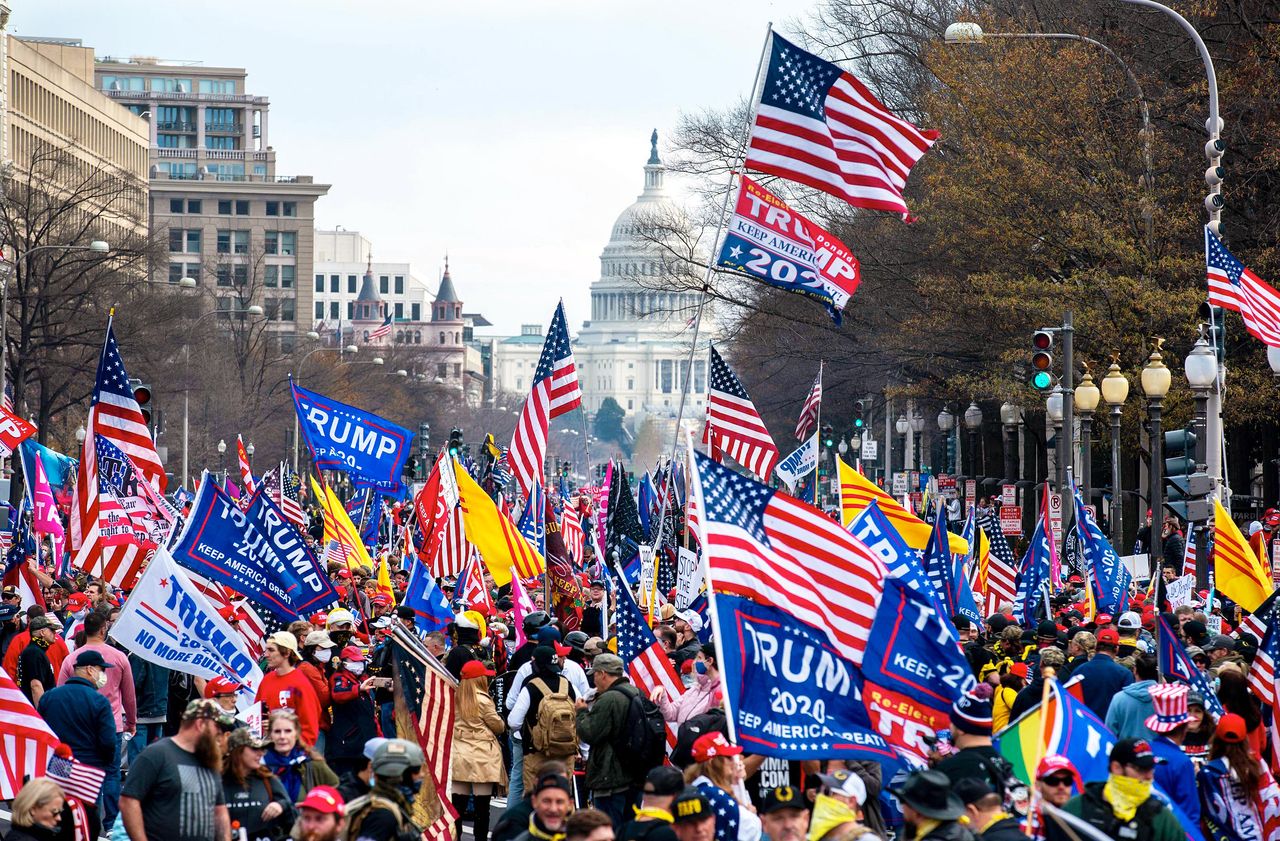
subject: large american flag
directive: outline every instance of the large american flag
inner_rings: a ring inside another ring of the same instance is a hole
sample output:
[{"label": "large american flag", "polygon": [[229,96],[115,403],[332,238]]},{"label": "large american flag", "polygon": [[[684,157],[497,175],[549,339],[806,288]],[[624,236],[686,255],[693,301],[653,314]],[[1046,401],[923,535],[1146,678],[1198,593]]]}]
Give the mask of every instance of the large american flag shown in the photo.
[{"label": "large american flag", "polygon": [[549,421],[580,406],[582,394],[571,348],[562,301],[557,305],[534,376],[532,390],[523,407],[508,453],[509,464],[522,492],[527,495],[535,483],[542,480]]},{"label": "large american flag", "polygon": [[773,33],[768,69],[752,128],[745,166],[795,181],[836,196],[854,206],[893,212],[909,217],[902,193],[913,165],[939,137],[937,131],[924,131],[889,112],[860,80]]},{"label": "large american flag", "polygon": [[73,566],[102,577],[115,587],[132,587],[148,551],[144,546],[136,544],[108,546],[103,543],[100,525],[101,496],[97,441],[100,435],[122,452],[132,464],[140,481],[145,481],[163,493],[166,481],[165,473],[139,406],[133,395],[110,321],[109,321],[88,418],[72,508],[72,532]]},{"label": "large american flag", "polygon": [[1280,347],[1280,294],[1246,267],[1225,248],[1217,237],[1205,226],[1205,247],[1209,303],[1240,313],[1248,332],[1270,347]]},{"label": "large american flag", "polygon": [[819,415],[822,396],[822,376],[821,364],[819,373],[807,395],[797,422],[795,433],[797,440],[803,441],[809,438],[815,431]]},{"label": "large american flag", "polygon": [[370,340],[378,340],[390,336],[392,331],[392,317],[389,311],[381,324],[370,333]]},{"label": "large american flag", "polygon": [[[663,688],[668,699],[673,701],[685,691],[685,687],[677,674],[671,661],[647,623],[642,612],[625,586],[619,586],[617,590],[616,618],[617,628],[618,654],[625,665],[631,682],[648,698],[656,688]],[[675,733],[668,724],[668,744],[675,745]]]},{"label": "large american flag", "polygon": [[692,453],[695,496],[702,521],[703,551],[715,591],[747,598],[764,605],[775,607],[824,632],[831,644],[860,666],[887,572],[881,560],[850,533],[820,511],[785,494],[721,466],[701,454]]},{"label": "large american flag", "polygon": [[42,776],[59,741],[57,737],[4,669],[0,667],[0,800],[12,800],[22,786],[25,778]]},{"label": "large american flag", "polygon": [[754,472],[767,483],[780,456],[779,452],[742,383],[724,361],[713,346],[710,350],[711,370],[708,398],[708,419],[710,440],[714,448],[731,456],[740,464]]},{"label": "large american flag", "polygon": [[1016,599],[1018,562],[994,515],[989,512],[978,518],[977,524],[987,543],[987,551],[979,556],[979,576],[986,598],[984,615],[995,613],[1001,603],[1011,603]]}]

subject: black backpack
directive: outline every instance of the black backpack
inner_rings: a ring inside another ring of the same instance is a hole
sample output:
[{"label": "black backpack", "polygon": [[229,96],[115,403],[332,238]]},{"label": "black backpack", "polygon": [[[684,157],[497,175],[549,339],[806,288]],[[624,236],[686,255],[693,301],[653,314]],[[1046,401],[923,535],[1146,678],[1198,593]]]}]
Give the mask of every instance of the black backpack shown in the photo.
[{"label": "black backpack", "polygon": [[664,763],[666,755],[666,726],[664,717],[656,704],[633,687],[630,693],[619,687],[619,691],[628,697],[628,705],[621,732],[613,743],[614,751],[623,770],[631,779],[642,780],[649,770]]}]

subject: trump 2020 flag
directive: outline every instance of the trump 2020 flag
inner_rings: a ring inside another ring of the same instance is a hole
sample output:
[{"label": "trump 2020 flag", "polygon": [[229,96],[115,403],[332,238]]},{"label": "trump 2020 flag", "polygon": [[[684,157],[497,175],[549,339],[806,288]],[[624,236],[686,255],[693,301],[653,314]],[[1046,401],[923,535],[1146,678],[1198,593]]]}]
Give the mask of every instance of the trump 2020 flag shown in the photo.
[{"label": "trump 2020 flag", "polygon": [[1096,612],[1106,613],[1117,616],[1128,610],[1129,598],[1129,587],[1132,577],[1097,524],[1095,518],[1084,503],[1080,487],[1075,486],[1074,497],[1078,543],[1085,567],[1092,572],[1089,577],[1096,605]]},{"label": "trump 2020 flag", "polygon": [[313,392],[291,383],[300,429],[311,450],[317,470],[334,470],[346,473],[354,480],[393,495],[400,495],[403,489],[401,478],[413,433],[399,425],[373,414]]},{"label": "trump 2020 flag", "polygon": [[734,212],[729,221],[718,259],[718,266],[746,274],[775,287],[808,296],[823,304],[837,325],[841,323],[842,310],[860,282],[860,263],[848,248],[831,234],[790,208],[778,197],[751,179],[743,176]]},{"label": "trump 2020 flag", "polygon": [[803,444],[775,466],[775,475],[789,486],[793,491],[802,479],[816,470],[818,461],[818,449],[817,434],[815,433]]}]

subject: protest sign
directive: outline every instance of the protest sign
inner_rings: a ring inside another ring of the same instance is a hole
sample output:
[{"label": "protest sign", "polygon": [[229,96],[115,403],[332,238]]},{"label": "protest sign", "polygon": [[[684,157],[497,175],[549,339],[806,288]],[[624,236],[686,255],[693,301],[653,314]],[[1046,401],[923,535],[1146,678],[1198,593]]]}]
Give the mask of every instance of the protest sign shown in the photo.
[{"label": "protest sign", "polygon": [[678,562],[677,585],[674,602],[677,609],[683,609],[689,606],[701,591],[704,578],[698,554],[684,547],[678,547]]},{"label": "protest sign", "polygon": [[793,490],[801,480],[816,470],[818,461],[818,456],[817,433],[776,465],[775,474]]},{"label": "protest sign", "polygon": [[1182,605],[1191,603],[1194,591],[1195,577],[1192,573],[1175,579],[1166,584],[1166,594],[1169,604],[1169,609],[1173,610]]}]

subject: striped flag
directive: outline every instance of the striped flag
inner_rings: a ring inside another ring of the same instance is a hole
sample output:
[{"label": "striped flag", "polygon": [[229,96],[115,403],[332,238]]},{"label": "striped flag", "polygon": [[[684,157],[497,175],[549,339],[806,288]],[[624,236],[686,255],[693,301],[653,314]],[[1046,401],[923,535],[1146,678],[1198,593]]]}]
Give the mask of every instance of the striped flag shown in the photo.
[{"label": "striped flag", "polygon": [[819,415],[822,396],[822,372],[820,363],[820,371],[809,392],[802,407],[795,431],[796,439],[803,441],[815,433]]},{"label": "striped flag", "polygon": [[327,546],[335,541],[340,545],[348,567],[366,566],[372,569],[374,565],[362,540],[359,530],[352,521],[341,502],[327,484],[318,483],[315,478],[311,476],[312,493],[320,502],[323,513],[324,529],[322,540]]},{"label": "striped flag", "polygon": [[[685,688],[670,659],[645,620],[644,615],[626,587],[617,587],[616,613],[618,654],[627,669],[628,677],[644,697],[649,697],[656,688],[663,688],[669,701],[673,701],[684,692]],[[675,745],[675,734],[669,723],[667,729],[669,745]]]},{"label": "striped flag", "polygon": [[55,753],[48,761],[46,776],[59,784],[65,794],[77,798],[86,803],[92,804],[96,803],[107,771],[86,764],[76,760],[67,747],[59,744]]},{"label": "striped flag", "polygon": [[509,465],[523,493],[528,494],[535,483],[542,481],[549,421],[580,406],[582,394],[570,342],[562,301],[556,308],[533,379],[532,390],[523,407],[508,452]]},{"label": "striped flag", "polygon": [[909,219],[902,192],[914,164],[940,136],[936,131],[924,131],[892,114],[859,79],[772,33],[768,68],[751,132],[745,165],[757,171],[780,176],[836,196],[854,206],[897,213]]},{"label": "striped flag", "polygon": [[734,458],[737,462],[768,482],[780,457],[779,451],[740,380],[727,365],[713,346],[710,350],[711,368],[708,398],[707,421],[713,446]]},{"label": "striped flag", "polygon": [[492,615],[494,611],[493,603],[483,578],[477,556],[473,554],[467,562],[458,577],[455,587],[455,598],[461,601],[470,609],[479,609],[486,615]]},{"label": "striped flag", "polygon": [[1269,347],[1280,347],[1280,293],[1261,279],[1231,254],[1209,228],[1205,226],[1205,248],[1209,303],[1237,312],[1241,315],[1248,332]]},{"label": "striped flag", "polygon": [[427,481],[414,500],[414,512],[424,538],[417,554],[433,577],[450,577],[459,575],[473,551],[472,544],[467,540],[462,511],[458,504],[458,496],[451,469],[451,460],[447,455],[438,458]]},{"label": "striped flag", "polygon": [[392,316],[389,311],[384,320],[384,321],[369,334],[370,341],[381,339],[390,336],[392,332]]},{"label": "striped flag", "polygon": [[279,505],[284,515],[301,530],[305,531],[310,520],[302,507],[300,498],[302,487],[298,474],[294,472],[282,463],[281,468],[281,495]]},{"label": "striped flag", "polygon": [[880,558],[825,514],[791,497],[723,467],[700,454],[692,453],[690,459],[703,540],[703,552],[714,591],[739,596],[786,612],[819,631],[856,666],[861,664],[887,572]]},{"label": "striped flag", "polygon": [[1213,566],[1216,588],[1246,611],[1255,611],[1275,589],[1270,571],[1254,551],[1219,501],[1215,497]]},{"label": "striped flag", "polygon": [[561,520],[561,533],[570,559],[580,567],[584,561],[585,537],[580,516],[575,506],[566,503],[563,510]]},{"label": "striped flag", "polygon": [[256,487],[250,465],[249,457],[243,442],[242,438],[238,433],[236,443],[238,463],[240,475],[245,489],[248,495],[252,495],[255,491]]},{"label": "striped flag", "polygon": [[510,519],[499,512],[492,500],[461,465],[457,464],[454,468],[460,500],[460,505],[467,538],[478,550],[495,583],[500,586],[509,582],[514,567],[515,574],[522,578],[534,578],[546,570],[545,558],[538,553]]},{"label": "striped flag", "polygon": [[[890,495],[866,478],[861,472],[850,466],[840,457],[836,456],[838,478],[840,486],[842,521],[846,528],[874,500],[902,536],[908,546],[914,549],[924,549],[928,542],[932,531],[931,527]],[[969,551],[968,545],[961,535],[952,533],[947,536],[952,553],[965,553]]]},{"label": "striped flag", "polygon": [[1197,562],[1197,549],[1194,537],[1194,532],[1190,532],[1187,537],[1184,543],[1184,553],[1183,566],[1181,575],[1195,575]]},{"label": "striped flag", "polygon": [[988,512],[979,519],[978,526],[990,549],[984,555],[986,566],[985,572],[980,572],[980,577],[985,576],[986,606],[983,614],[989,615],[997,611],[1001,604],[1014,602],[1017,591],[1016,583],[1018,563],[1013,551],[995,519],[993,514]]},{"label": "striped flag", "polygon": [[0,800],[12,800],[27,777],[42,776],[60,741],[5,670],[0,667]]}]

